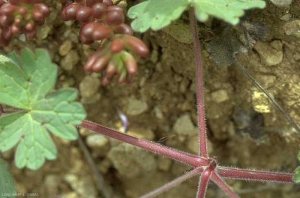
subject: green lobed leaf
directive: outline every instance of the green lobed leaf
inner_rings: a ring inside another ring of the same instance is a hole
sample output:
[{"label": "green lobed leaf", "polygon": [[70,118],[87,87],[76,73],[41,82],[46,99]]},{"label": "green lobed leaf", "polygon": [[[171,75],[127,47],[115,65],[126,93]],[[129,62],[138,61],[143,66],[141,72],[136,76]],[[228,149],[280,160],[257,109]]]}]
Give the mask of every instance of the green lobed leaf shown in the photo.
[{"label": "green lobed leaf", "polygon": [[[297,183],[300,183],[300,167],[297,167],[295,171],[294,172],[293,181]],[[300,151],[299,149],[297,157],[299,162],[300,162]]]},{"label": "green lobed leaf", "polygon": [[299,183],[300,183],[300,167],[299,167],[297,168],[296,169],[294,172],[293,179],[294,182]]},{"label": "green lobed leaf", "polygon": [[264,8],[266,3],[262,0],[147,0],[130,8],[128,12],[128,18],[134,19],[131,25],[134,30],[140,32],[145,32],[150,28],[153,30],[158,30],[168,25],[173,21],[179,18],[183,11],[190,6],[192,6],[195,8],[195,12],[197,19],[201,21],[206,21],[210,15],[211,16],[219,18],[229,23],[234,25],[239,22],[239,18],[244,14],[244,10],[254,8]]},{"label": "green lobed leaf", "polygon": [[12,106],[19,108],[27,108],[29,105],[29,98],[27,94],[26,88],[28,87],[28,83],[25,81],[26,77],[25,73],[24,73],[20,67],[15,64],[12,60],[7,57],[0,55],[0,77],[1,75],[0,82],[0,103],[6,104]]},{"label": "green lobed leaf", "polygon": [[6,162],[0,158],[0,198],[12,198],[16,197],[13,195],[17,194],[13,180],[12,176],[10,173],[7,162]]},{"label": "green lobed leaf", "polygon": [[42,98],[52,89],[55,84],[57,75],[57,66],[51,62],[49,55],[45,50],[41,49],[37,49],[34,53],[28,49],[25,48],[21,53],[20,58],[21,66],[26,74],[27,78],[26,80],[28,83],[28,92],[30,100],[34,101],[38,100]]},{"label": "green lobed leaf", "polygon": [[191,0],[192,4],[194,7],[196,16],[199,21],[205,21],[207,20],[209,16],[213,16],[223,20],[233,25],[235,25],[239,22],[239,18],[244,15],[244,10],[250,9],[253,8],[264,8],[266,3],[262,0]]},{"label": "green lobed leaf", "polygon": [[178,19],[182,13],[187,7],[189,4],[188,0],[152,0],[148,1],[145,1],[132,7],[128,11],[128,17],[134,19],[131,25],[134,30],[140,32],[145,32],[150,28],[153,30],[158,30],[170,24],[174,20]]},{"label": "green lobed leaf", "polygon": [[7,56],[0,55],[0,75],[4,77],[0,79],[0,94],[0,103],[8,105],[22,109],[23,111],[6,115],[0,118],[0,151],[5,151],[10,149],[18,143],[15,155],[15,160],[16,166],[20,168],[25,166],[31,169],[37,169],[42,166],[46,159],[54,159],[57,153],[56,148],[48,132],[49,131],[58,136],[69,140],[73,140],[77,138],[77,131],[75,125],[80,124],[86,115],[84,109],[80,103],[74,101],[77,97],[77,90],[70,88],[66,88],[55,91],[50,91],[55,84],[57,73],[57,67],[52,63],[47,51],[38,48],[35,53],[27,49],[23,49],[20,56],[12,53]]}]

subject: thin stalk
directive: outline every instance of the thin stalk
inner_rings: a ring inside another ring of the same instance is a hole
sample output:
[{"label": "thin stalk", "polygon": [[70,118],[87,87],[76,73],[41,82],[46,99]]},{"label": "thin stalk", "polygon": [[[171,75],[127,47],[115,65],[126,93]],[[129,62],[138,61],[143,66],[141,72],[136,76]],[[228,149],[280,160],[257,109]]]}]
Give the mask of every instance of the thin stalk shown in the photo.
[{"label": "thin stalk", "polygon": [[78,126],[99,133],[118,140],[124,142],[131,144],[157,154],[163,155],[178,161],[189,165],[193,167],[197,167],[201,166],[206,165],[210,162],[208,161],[210,160],[201,158],[198,156],[183,152],[157,143],[142,139],[141,139],[124,134],[117,131],[92,122],[90,121],[85,120]]},{"label": "thin stalk", "polygon": [[267,181],[283,183],[294,183],[292,179],[293,175],[294,174],[289,173],[275,172],[266,171],[252,170],[247,169],[235,168],[224,167],[218,166],[217,171],[220,176],[226,178],[242,180],[257,181]]},{"label": "thin stalk", "polygon": [[96,164],[87,148],[82,139],[80,135],[79,134],[78,141],[79,145],[85,157],[91,168],[91,171],[96,182],[96,184],[97,188],[104,198],[109,198],[113,197],[113,187],[108,184],[107,184],[99,171]]},{"label": "thin stalk", "polygon": [[263,88],[257,80],[250,74],[249,70],[246,69],[238,60],[234,53],[234,57],[238,66],[239,66],[245,75],[258,87],[262,90],[267,97],[271,100],[274,105],[282,114],[288,121],[299,134],[300,132],[300,128],[298,126],[290,116],[281,106],[267,90]]},{"label": "thin stalk", "polygon": [[209,182],[209,180],[213,171],[214,171],[209,165],[202,173],[200,177],[198,187],[197,198],[204,198],[206,194],[207,187]]},{"label": "thin stalk", "polygon": [[176,186],[180,184],[186,180],[202,172],[203,170],[203,168],[201,167],[199,167],[192,170],[181,176],[170,182],[169,182],[162,186],[149,193],[142,196],[139,198],[151,198],[155,197],[160,194],[170,189],[171,188]]},{"label": "thin stalk", "polygon": [[229,197],[234,198],[239,198],[239,195],[234,192],[221,178],[219,175],[214,172],[212,172],[211,176],[211,180],[223,190]]},{"label": "thin stalk", "polygon": [[197,96],[197,108],[198,120],[198,124],[199,132],[198,130],[199,142],[199,155],[206,158],[208,157],[207,146],[206,124],[205,117],[204,96],[204,89],[203,74],[201,60],[201,50],[197,29],[197,23],[195,17],[194,8],[191,7],[189,10],[190,32],[191,31],[192,36],[194,45],[194,53],[196,70]]}]

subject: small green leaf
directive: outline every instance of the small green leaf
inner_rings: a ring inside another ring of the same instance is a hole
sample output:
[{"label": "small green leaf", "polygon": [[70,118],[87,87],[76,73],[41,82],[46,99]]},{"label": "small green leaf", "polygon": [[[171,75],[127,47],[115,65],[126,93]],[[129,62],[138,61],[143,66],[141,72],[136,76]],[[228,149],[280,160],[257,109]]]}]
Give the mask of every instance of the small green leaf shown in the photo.
[{"label": "small green leaf", "polygon": [[[295,171],[294,172],[293,181],[297,183],[300,183],[300,167],[297,167]],[[297,157],[299,162],[300,162],[300,151],[299,149]]]},{"label": "small green leaf", "polygon": [[294,172],[293,181],[297,183],[300,183],[300,167],[296,168],[296,170]]},{"label": "small green leaf", "polygon": [[0,158],[0,198],[12,198],[16,197],[14,195],[17,193],[15,187],[12,176],[11,175],[9,171],[7,162],[6,162]]},{"label": "small green leaf", "polygon": [[128,18],[134,19],[131,25],[134,30],[140,32],[145,32],[150,28],[153,30],[158,30],[168,25],[173,21],[179,18],[185,9],[192,5],[195,9],[196,18],[201,21],[206,21],[210,15],[211,16],[219,18],[229,23],[234,25],[239,22],[239,18],[244,14],[244,10],[254,8],[264,8],[266,3],[262,0],[147,0],[130,8],[128,12]]},{"label": "small green leaf", "polygon": [[187,7],[189,4],[188,0],[149,0],[151,1],[146,1],[132,7],[128,11],[128,17],[134,19],[131,25],[134,30],[140,32],[145,32],[150,28],[153,30],[158,30],[170,24],[174,20],[178,19],[182,13]]},{"label": "small green leaf", "polygon": [[191,0],[193,7],[194,5],[195,11],[196,17],[197,17],[199,21],[205,21],[207,20],[209,16],[213,16],[223,20],[233,25],[235,25],[239,22],[239,18],[244,15],[244,10],[250,9],[253,8],[264,8],[265,6],[265,2],[261,0]]},{"label": "small green leaf", "polygon": [[42,166],[46,159],[54,159],[57,153],[56,148],[48,132],[49,131],[58,136],[69,140],[73,140],[77,138],[77,131],[75,125],[79,124],[85,118],[86,114],[81,104],[74,101],[77,97],[77,91],[71,88],[67,88],[54,91],[51,90],[55,84],[57,73],[57,67],[52,63],[48,54],[45,50],[39,49],[34,53],[28,49],[23,49],[20,56],[12,53],[7,56],[0,55],[0,75],[4,77],[0,79],[0,103],[19,108],[23,110],[19,112],[6,115],[0,118],[0,150],[5,151],[10,149],[18,143],[16,151],[15,158],[16,166],[20,168],[25,166],[31,169],[37,169]]},{"label": "small green leaf", "polygon": [[7,57],[0,55],[0,77],[1,75],[0,82],[0,103],[2,103],[19,108],[25,108],[29,106],[29,99],[27,95],[26,89],[28,85],[29,84],[25,81],[26,77],[25,73],[24,73],[20,67],[15,64],[12,60]]}]

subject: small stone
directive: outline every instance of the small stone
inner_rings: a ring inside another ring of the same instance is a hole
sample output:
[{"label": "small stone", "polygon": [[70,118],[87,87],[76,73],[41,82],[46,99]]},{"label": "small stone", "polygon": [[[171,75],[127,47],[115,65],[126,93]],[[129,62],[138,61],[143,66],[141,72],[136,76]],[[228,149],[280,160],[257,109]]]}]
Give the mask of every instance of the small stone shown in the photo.
[{"label": "small stone", "polygon": [[96,94],[97,93],[100,86],[100,82],[98,78],[91,76],[85,76],[82,80],[79,85],[80,95],[84,98],[89,98]]},{"label": "small stone", "polygon": [[75,189],[78,194],[82,196],[81,197],[89,198],[93,198],[97,197],[97,190],[91,177],[89,176],[82,176],[78,182],[78,184],[77,189]]},{"label": "small stone", "polygon": [[255,45],[254,47],[260,56],[260,57],[265,64],[269,66],[273,66],[278,64],[282,62],[283,58],[282,44],[280,41],[276,41],[276,42],[270,45],[269,44],[258,41]]},{"label": "small stone", "polygon": [[270,45],[270,46],[276,50],[281,51],[282,51],[283,44],[282,43],[282,42],[278,40],[275,40],[271,42]]},{"label": "small stone", "polygon": [[109,141],[105,136],[98,134],[95,134],[87,136],[86,142],[89,147],[94,148],[101,148],[107,145]]},{"label": "small stone", "polygon": [[297,53],[293,55],[294,60],[299,61],[300,59],[300,54],[298,53]]},{"label": "small stone", "polygon": [[269,113],[271,111],[270,108],[269,101],[267,97],[263,92],[255,91],[252,94],[252,104],[255,111],[261,113]]},{"label": "small stone", "polygon": [[112,161],[114,167],[116,168],[120,175],[121,175],[128,178],[132,178],[137,177],[143,175],[143,173],[152,172],[156,170],[157,168],[156,160],[152,154],[143,150],[142,149],[125,143],[122,143],[118,145],[113,147],[112,147],[108,154],[108,158]]},{"label": "small stone", "polygon": [[168,171],[170,169],[172,162],[172,160],[168,158],[161,156],[159,156],[157,160],[157,166],[158,170],[164,171]]},{"label": "small stone", "polygon": [[199,150],[199,141],[197,136],[198,135],[189,137],[188,141],[187,142],[187,148],[194,153],[197,154]]},{"label": "small stone", "polygon": [[[153,50],[151,53],[150,57],[150,61],[153,63],[157,63],[159,58],[159,54],[157,50]],[[161,65],[158,65],[158,67],[156,67],[156,70],[161,71]]]},{"label": "small stone", "polygon": [[[61,198],[78,198],[78,196],[76,192],[69,192],[62,194]],[[58,197],[60,197],[59,195]]]},{"label": "small stone", "polygon": [[100,93],[96,93],[96,94],[88,98],[82,97],[84,98],[81,98],[80,102],[83,104],[93,104],[100,100],[101,96],[101,95]]},{"label": "small stone", "polygon": [[[198,135],[196,135],[188,137],[187,141],[186,145],[187,143],[187,148],[195,154],[198,154],[199,150],[199,144]],[[207,145],[208,153],[211,153],[212,151],[212,144],[207,138]]]},{"label": "small stone", "polygon": [[69,71],[71,71],[78,62],[79,60],[79,56],[77,52],[78,51],[72,50],[62,59],[62,61],[60,63],[61,67],[66,70]]},{"label": "small stone", "polygon": [[290,20],[292,16],[292,14],[288,13],[289,14],[284,14],[281,18],[280,16],[280,20],[285,21],[290,21]]},{"label": "small stone", "polygon": [[161,110],[158,106],[155,106],[153,110],[154,112],[154,114],[156,118],[161,120],[162,118],[163,120],[164,116]]},{"label": "small stone", "polygon": [[130,128],[127,132],[127,134],[138,138],[150,140],[153,140],[155,136],[154,132],[150,129],[149,128],[145,129],[146,128],[141,129],[137,128]]},{"label": "small stone", "polygon": [[226,90],[218,90],[216,91],[211,94],[212,98],[213,101],[219,103],[226,101],[230,98],[229,97]]},{"label": "small stone", "polygon": [[148,79],[144,76],[142,77],[141,78],[141,79],[139,83],[139,85],[140,87],[144,87],[145,83],[146,83],[146,79]]},{"label": "small stone", "polygon": [[79,128],[79,132],[81,136],[85,137],[90,135],[95,134],[95,133],[87,129],[83,128]]},{"label": "small stone", "polygon": [[66,176],[65,174],[64,180],[70,185],[72,189],[76,189],[77,188],[78,178],[75,174],[67,174]]},{"label": "small stone", "polygon": [[286,34],[288,35],[292,35],[297,37],[300,38],[300,21],[298,18],[297,20],[289,21],[284,24],[283,28]]},{"label": "small stone", "polygon": [[272,3],[278,7],[287,7],[291,5],[292,1],[293,0],[271,0]]},{"label": "small stone", "polygon": [[182,93],[186,93],[188,88],[188,86],[190,83],[188,79],[182,79],[179,83],[179,91]]},{"label": "small stone", "polygon": [[173,127],[173,130],[180,135],[192,135],[198,132],[194,125],[189,114],[185,114],[183,115],[177,119]]},{"label": "small stone", "polygon": [[81,161],[82,157],[82,155],[78,148],[75,147],[71,147],[70,145],[69,150],[69,156],[72,156],[72,160],[73,160],[72,166],[68,170],[71,175],[75,175],[82,171],[83,167],[87,165],[86,164],[82,159]]},{"label": "small stone", "polygon": [[75,85],[75,81],[74,78],[70,77],[68,77],[64,79],[63,80],[61,83],[61,87],[64,88],[73,87]]},{"label": "small stone", "polygon": [[134,116],[139,115],[143,113],[148,110],[148,105],[145,101],[141,100],[133,99],[129,99],[127,103],[126,110],[126,114],[129,115]]},{"label": "small stone", "polygon": [[193,109],[194,108],[194,104],[193,104],[188,100],[186,100],[183,102],[178,106],[181,111],[189,111]]},{"label": "small stone", "polygon": [[106,158],[102,160],[101,160],[100,164],[98,166],[99,170],[102,174],[106,174],[109,170],[109,169],[112,165],[110,161]]},{"label": "small stone", "polygon": [[265,89],[270,87],[274,86],[277,79],[278,78],[274,75],[269,75],[266,74],[262,75],[256,75],[257,79],[260,79],[258,80],[262,83],[261,84]]},{"label": "small stone", "polygon": [[44,181],[44,184],[46,188],[47,194],[47,195],[52,196],[54,196],[58,194],[60,179],[59,178],[57,175],[47,175]]},{"label": "small stone", "polygon": [[116,5],[120,6],[124,8],[128,7],[127,6],[127,4],[126,0],[112,0],[113,4]]},{"label": "small stone", "polygon": [[75,192],[83,197],[91,198],[96,197],[97,193],[97,190],[96,190],[92,180],[89,176],[84,176],[80,177],[80,179],[74,174],[67,174],[64,178],[64,179],[71,187]]},{"label": "small stone", "polygon": [[46,25],[39,27],[37,30],[37,31],[36,35],[39,40],[43,40],[47,38],[49,33],[51,30],[52,29],[48,26],[44,26]]},{"label": "small stone", "polygon": [[68,54],[72,47],[72,42],[69,40],[64,41],[63,43],[59,48],[59,54],[62,56],[64,56]]}]

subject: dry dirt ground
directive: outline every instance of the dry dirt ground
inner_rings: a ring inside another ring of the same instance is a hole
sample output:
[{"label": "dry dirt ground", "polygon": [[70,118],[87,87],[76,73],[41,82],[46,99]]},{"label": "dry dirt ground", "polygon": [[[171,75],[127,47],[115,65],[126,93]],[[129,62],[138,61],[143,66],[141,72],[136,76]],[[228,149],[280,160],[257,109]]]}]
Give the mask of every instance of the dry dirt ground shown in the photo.
[{"label": "dry dirt ground", "polygon": [[[233,50],[241,50],[237,58],[264,87],[269,91],[291,116],[296,123],[300,123],[300,33],[300,1],[295,1],[289,8],[279,8],[270,3],[266,9],[247,12],[240,25],[236,27],[231,27],[216,20],[199,25],[199,39],[201,39],[205,84],[205,95],[210,155],[215,157],[221,165],[245,168],[292,172],[299,163],[296,158],[299,147],[300,137],[291,126],[262,93],[241,71],[232,57]],[[193,51],[190,39],[186,14],[179,20],[166,29],[156,32],[151,31],[140,35],[151,49],[151,53],[148,58],[139,60],[139,71],[130,84],[118,84],[114,82],[105,87],[100,86],[98,80],[99,74],[90,74],[83,71],[82,66],[94,47],[84,46],[78,42],[78,23],[63,22],[57,17],[61,6],[57,3],[52,3],[54,8],[46,25],[39,30],[37,41],[25,42],[17,38],[4,50],[19,49],[25,46],[47,48],[60,69],[57,87],[75,87],[79,89],[80,96],[79,100],[84,104],[88,114],[88,119],[109,127],[122,129],[117,109],[128,117],[130,123],[129,134],[158,142],[176,148],[193,153],[197,152],[197,140],[195,92],[195,69],[193,65]],[[115,197],[135,198],[181,175],[191,168],[173,161],[85,130],[79,130],[106,183],[112,187]],[[32,193],[41,198],[73,198],[78,197],[87,198],[102,197],[94,182],[94,175],[82,152],[77,141],[69,142],[54,137],[59,152],[57,160],[47,161],[43,167],[36,171],[16,168],[13,163],[13,151],[4,153],[4,158],[11,162],[11,170],[20,193]],[[228,180],[228,184],[244,198],[264,198],[300,197],[300,186],[295,185],[247,182]],[[158,197],[165,198],[191,198],[196,196],[197,178],[193,178]],[[212,182],[208,187],[207,197],[226,197]]]}]

